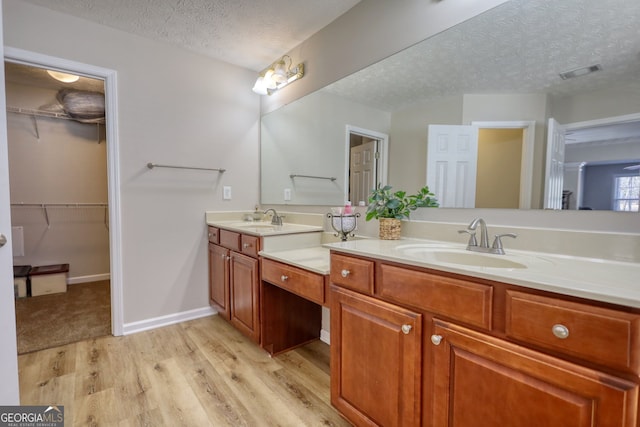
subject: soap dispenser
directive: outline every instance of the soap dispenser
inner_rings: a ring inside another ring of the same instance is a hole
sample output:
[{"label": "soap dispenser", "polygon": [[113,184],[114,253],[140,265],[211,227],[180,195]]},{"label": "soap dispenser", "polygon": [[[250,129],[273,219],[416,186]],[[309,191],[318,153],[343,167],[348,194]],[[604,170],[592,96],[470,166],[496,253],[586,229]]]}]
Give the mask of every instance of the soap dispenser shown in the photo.
[{"label": "soap dispenser", "polygon": [[259,209],[259,205],[256,204],[254,208],[255,210],[252,215],[254,221],[262,221],[263,219],[263,214]]}]

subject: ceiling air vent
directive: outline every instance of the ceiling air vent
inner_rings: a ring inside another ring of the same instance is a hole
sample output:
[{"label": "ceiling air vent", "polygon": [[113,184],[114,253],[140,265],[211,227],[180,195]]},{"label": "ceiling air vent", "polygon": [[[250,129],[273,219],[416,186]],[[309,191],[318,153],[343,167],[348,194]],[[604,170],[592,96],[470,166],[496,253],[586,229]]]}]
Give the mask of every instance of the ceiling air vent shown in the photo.
[{"label": "ceiling air vent", "polygon": [[576,69],[560,73],[560,77],[564,80],[572,78],[577,77],[583,76],[594,72],[602,70],[602,65],[598,64],[593,65]]}]

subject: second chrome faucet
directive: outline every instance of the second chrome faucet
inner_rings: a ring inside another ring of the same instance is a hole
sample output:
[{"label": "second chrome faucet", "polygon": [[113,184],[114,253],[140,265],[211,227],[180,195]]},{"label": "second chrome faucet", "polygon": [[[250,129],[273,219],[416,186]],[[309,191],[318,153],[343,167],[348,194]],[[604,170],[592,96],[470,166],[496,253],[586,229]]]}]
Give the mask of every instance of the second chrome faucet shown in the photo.
[{"label": "second chrome faucet", "polygon": [[[511,237],[516,239],[517,235],[513,233],[507,233],[495,235],[493,243],[490,247],[489,245],[488,230],[485,220],[481,218],[476,218],[463,230],[459,230],[459,233],[466,233],[470,235],[467,250],[486,253],[505,255],[501,239],[503,237]],[[479,224],[480,228],[480,244],[478,244],[476,236],[476,230]]]}]

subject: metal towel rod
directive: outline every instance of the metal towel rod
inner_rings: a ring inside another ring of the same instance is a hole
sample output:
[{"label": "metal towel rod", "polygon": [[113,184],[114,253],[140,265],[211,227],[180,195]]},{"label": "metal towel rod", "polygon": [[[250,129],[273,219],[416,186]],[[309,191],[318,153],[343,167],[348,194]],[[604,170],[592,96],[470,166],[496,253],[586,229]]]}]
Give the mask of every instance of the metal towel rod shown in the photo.
[{"label": "metal towel rod", "polygon": [[308,175],[292,174],[290,176],[291,179],[298,177],[304,178],[319,179],[334,181],[338,178],[332,177],[312,176]]},{"label": "metal towel rod", "polygon": [[146,164],[149,169],[158,168],[169,168],[180,169],[199,170],[214,171],[218,171],[219,173],[223,173],[227,170],[226,169],[218,168],[213,168],[191,167],[185,166],[169,165],[165,165],[153,163],[150,162]]}]

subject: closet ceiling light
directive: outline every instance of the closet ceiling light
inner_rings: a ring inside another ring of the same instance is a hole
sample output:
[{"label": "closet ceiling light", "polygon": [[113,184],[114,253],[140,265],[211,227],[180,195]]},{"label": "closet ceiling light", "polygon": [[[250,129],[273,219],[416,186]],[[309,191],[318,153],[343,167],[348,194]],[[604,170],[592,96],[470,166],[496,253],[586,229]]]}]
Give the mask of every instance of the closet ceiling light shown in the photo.
[{"label": "closet ceiling light", "polygon": [[79,80],[79,76],[71,74],[64,73],[50,70],[47,70],[47,72],[50,76],[59,81],[66,83],[71,83],[75,82]]},{"label": "closet ceiling light", "polygon": [[[292,60],[290,56],[284,55],[260,73],[252,90],[261,95],[270,95],[276,91],[301,78],[304,76],[304,65],[301,63],[292,69]],[[288,67],[286,61],[288,58]]]}]

